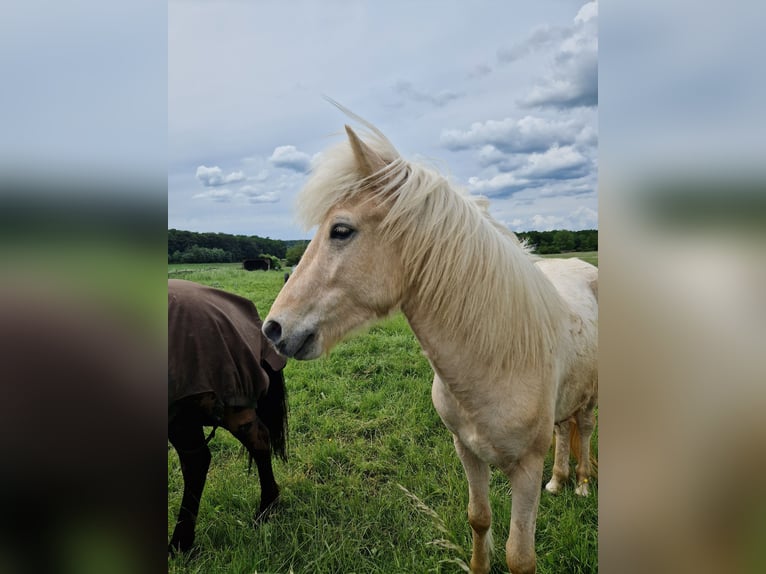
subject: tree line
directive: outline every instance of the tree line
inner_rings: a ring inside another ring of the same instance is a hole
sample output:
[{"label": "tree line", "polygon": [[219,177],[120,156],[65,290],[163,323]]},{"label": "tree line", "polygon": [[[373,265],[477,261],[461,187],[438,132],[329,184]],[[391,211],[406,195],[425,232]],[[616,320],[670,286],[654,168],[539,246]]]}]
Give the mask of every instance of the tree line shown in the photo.
[{"label": "tree line", "polygon": [[[173,263],[191,263],[236,262],[266,256],[279,260],[285,260],[288,265],[296,265],[308,244],[306,240],[278,240],[256,236],[234,235],[222,233],[202,233],[172,229],[168,229],[168,262]],[[515,233],[521,239],[526,239],[536,253],[541,254],[598,250],[598,230],[571,231],[567,230],[554,230],[552,231],[528,231]]]},{"label": "tree line", "polygon": [[578,231],[562,230],[553,230],[551,231],[535,231],[517,232],[516,235],[521,239],[526,239],[529,244],[534,248],[534,252],[540,254],[546,254],[570,252],[598,251],[598,230],[582,230]]},{"label": "tree line", "polygon": [[260,237],[256,235],[249,236],[220,233],[203,233],[173,229],[168,229],[168,262],[180,262],[190,263],[205,262],[236,262],[266,256],[271,256],[280,260],[285,258],[286,252],[290,242]]}]

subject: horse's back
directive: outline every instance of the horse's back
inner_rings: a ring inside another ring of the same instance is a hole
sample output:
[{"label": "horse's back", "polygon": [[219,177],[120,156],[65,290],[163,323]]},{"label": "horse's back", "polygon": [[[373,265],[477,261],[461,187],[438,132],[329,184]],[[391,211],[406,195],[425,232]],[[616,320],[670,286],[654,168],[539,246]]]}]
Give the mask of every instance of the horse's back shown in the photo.
[{"label": "horse's back", "polygon": [[253,302],[237,295],[188,281],[171,279],[168,283],[168,394],[169,406],[186,397],[214,392],[219,404],[229,406],[252,406],[268,388],[269,378],[261,365],[265,360],[274,371],[284,367],[284,361],[263,338],[260,328],[261,321]]},{"label": "horse's back", "polygon": [[573,312],[585,319],[597,314],[598,298],[598,268],[578,258],[568,258],[566,259],[541,259],[536,261],[536,265],[548,278],[555,286],[559,294]]},{"label": "horse's back", "polygon": [[558,394],[557,405],[557,421],[572,415],[574,410],[585,404],[595,402],[598,393],[597,384],[598,306],[598,268],[580,259],[541,259],[535,263],[554,285],[570,311],[566,341],[570,350]]}]

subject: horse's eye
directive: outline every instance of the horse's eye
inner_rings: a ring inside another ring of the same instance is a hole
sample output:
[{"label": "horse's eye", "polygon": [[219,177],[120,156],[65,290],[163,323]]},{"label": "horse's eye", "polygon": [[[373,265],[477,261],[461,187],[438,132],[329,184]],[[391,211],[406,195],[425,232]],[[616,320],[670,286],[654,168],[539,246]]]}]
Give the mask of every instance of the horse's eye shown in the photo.
[{"label": "horse's eye", "polygon": [[343,224],[336,224],[331,228],[330,237],[332,239],[344,240],[350,238],[354,234],[355,230],[351,227],[347,225]]}]

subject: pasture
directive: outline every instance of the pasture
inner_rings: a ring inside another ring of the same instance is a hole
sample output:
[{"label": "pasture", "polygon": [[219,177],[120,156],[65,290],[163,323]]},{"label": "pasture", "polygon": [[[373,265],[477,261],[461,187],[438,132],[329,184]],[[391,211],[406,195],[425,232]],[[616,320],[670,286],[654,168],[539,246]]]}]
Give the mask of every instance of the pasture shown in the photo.
[{"label": "pasture", "polygon": [[[275,474],[282,491],[281,501],[269,522],[251,527],[260,496],[257,477],[248,473],[246,456],[241,456],[239,443],[226,433],[218,433],[210,444],[213,457],[198,517],[196,554],[169,559],[169,573],[334,573],[461,572],[470,559],[471,531],[466,519],[467,483],[449,433],[432,407],[430,393],[432,372],[403,316],[396,315],[339,345],[329,356],[312,362],[289,361],[285,373],[290,405],[288,450],[289,462],[274,461]],[[597,572],[598,483],[587,500],[574,495],[574,479],[558,497],[543,493],[537,523],[538,573]],[[230,291],[252,299],[264,319],[283,283],[283,272],[246,272],[237,264],[170,264],[168,277],[188,279]],[[506,572],[503,546],[508,533],[511,502],[506,477],[495,470],[490,481],[495,547],[492,572]],[[168,539],[174,525],[183,486],[177,455],[168,444]],[[545,480],[550,479],[552,457],[550,453],[545,464]],[[581,257],[596,264],[596,252]],[[596,432],[594,455],[598,453]]]}]

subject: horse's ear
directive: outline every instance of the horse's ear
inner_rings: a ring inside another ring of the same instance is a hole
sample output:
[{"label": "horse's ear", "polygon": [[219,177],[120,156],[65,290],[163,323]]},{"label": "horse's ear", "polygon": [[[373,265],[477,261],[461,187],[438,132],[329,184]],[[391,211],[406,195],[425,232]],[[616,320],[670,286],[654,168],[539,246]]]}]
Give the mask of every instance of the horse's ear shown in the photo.
[{"label": "horse's ear", "polygon": [[350,126],[345,125],[345,129],[359,169],[363,177],[367,177],[377,172],[385,166],[385,162],[366,144],[360,139]]}]

